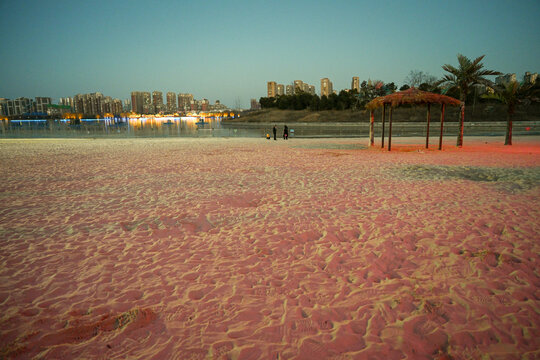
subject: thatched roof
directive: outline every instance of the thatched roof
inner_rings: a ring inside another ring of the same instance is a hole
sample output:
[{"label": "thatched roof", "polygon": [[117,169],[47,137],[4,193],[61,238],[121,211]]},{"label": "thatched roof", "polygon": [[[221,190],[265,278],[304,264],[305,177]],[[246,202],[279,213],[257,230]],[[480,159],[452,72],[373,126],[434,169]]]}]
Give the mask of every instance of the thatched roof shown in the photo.
[{"label": "thatched roof", "polygon": [[383,106],[383,104],[390,104],[393,108],[404,104],[417,104],[419,105],[436,103],[455,106],[459,106],[461,102],[454,98],[447,96],[419,90],[413,87],[412,88],[402,91],[390,94],[382,97],[378,97],[374,99],[366,105],[366,109],[372,110]]}]

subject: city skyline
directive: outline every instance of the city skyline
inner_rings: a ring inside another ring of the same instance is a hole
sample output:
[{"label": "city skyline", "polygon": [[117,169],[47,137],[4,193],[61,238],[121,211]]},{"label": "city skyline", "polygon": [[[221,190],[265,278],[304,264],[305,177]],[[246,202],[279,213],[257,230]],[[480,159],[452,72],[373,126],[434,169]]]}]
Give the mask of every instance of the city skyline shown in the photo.
[{"label": "city skyline", "polygon": [[287,86],[292,79],[301,79],[307,83],[319,85],[322,78],[330,78],[335,89],[349,88],[352,76],[401,84],[411,70],[421,70],[437,77],[443,75],[442,64],[457,64],[457,52],[472,58],[485,54],[485,67],[507,73],[537,72],[540,67],[540,50],[536,45],[540,39],[540,27],[536,21],[540,6],[537,1],[506,2],[458,1],[451,3],[424,1],[381,3],[358,1],[340,1],[332,3],[309,1],[267,3],[255,1],[189,3],[166,1],[153,4],[141,1],[114,1],[110,3],[100,0],[91,4],[57,1],[53,3],[34,1],[5,1],[0,3],[0,30],[4,35],[4,51],[1,70],[0,97],[10,98],[47,96],[55,99],[87,93],[100,92],[124,100],[136,89],[159,89],[163,92],[189,93],[235,107],[249,107],[251,99],[267,95],[263,85],[272,80]]},{"label": "city skyline", "polygon": [[68,114],[75,116],[119,116],[129,112],[140,115],[196,113],[201,112],[219,112],[233,110],[218,100],[212,104],[207,98],[195,99],[193,94],[168,92],[166,96],[167,101],[165,104],[162,91],[132,91],[130,99],[123,100],[105,95],[100,92],[95,92],[60,98],[56,102],[50,97],[34,97],[36,98],[20,97],[14,99],[0,98],[0,117],[8,116],[12,117],[20,115],[31,116],[59,116]]}]

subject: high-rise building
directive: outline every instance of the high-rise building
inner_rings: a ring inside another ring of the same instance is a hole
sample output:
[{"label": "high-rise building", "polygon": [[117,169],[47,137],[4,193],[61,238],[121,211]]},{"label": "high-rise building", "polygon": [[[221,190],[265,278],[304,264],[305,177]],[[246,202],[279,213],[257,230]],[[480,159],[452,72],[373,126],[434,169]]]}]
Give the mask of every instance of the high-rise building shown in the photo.
[{"label": "high-rise building", "polygon": [[152,102],[152,97],[150,92],[142,92],[142,99],[143,103],[142,108],[142,113],[145,114],[151,114],[154,112],[154,108]]},{"label": "high-rise building", "polygon": [[313,85],[309,85],[309,89],[308,91],[311,95],[315,95],[315,86]]},{"label": "high-rise building", "polygon": [[6,116],[7,114],[7,103],[9,100],[5,98],[0,98],[0,116]]},{"label": "high-rise building", "polygon": [[137,91],[131,93],[131,111],[138,114],[143,114],[143,107],[144,101],[143,96],[143,92]]},{"label": "high-rise building", "polygon": [[104,99],[103,93],[97,92],[94,93],[86,94],[79,94],[75,95],[73,100],[74,104],[74,108],[75,112],[84,114],[90,116],[103,114],[101,104]]},{"label": "high-rise building", "polygon": [[351,90],[356,90],[359,94],[360,88],[360,86],[359,77],[352,77],[351,88]]},{"label": "high-rise building", "polygon": [[64,98],[60,98],[59,101],[59,105],[73,107],[73,98],[71,97],[66,97]]},{"label": "high-rise building", "polygon": [[208,111],[209,109],[209,100],[207,99],[203,99],[201,102],[200,110],[201,109],[203,111]]},{"label": "high-rise building", "polygon": [[177,101],[176,94],[173,92],[167,92],[167,110],[169,113],[173,113],[177,111],[177,107],[176,102]]},{"label": "high-rise building", "polygon": [[284,95],[284,85],[282,84],[277,84],[277,95],[280,96]]},{"label": "high-rise building", "polygon": [[299,92],[300,91],[304,91],[304,84],[302,80],[294,80],[293,85],[295,94]]},{"label": "high-rise building", "polygon": [[[105,96],[99,92],[87,94],[78,94],[73,97],[73,107],[75,112],[84,114],[88,116],[102,115],[106,113],[120,114],[122,111],[121,100],[117,99],[113,99],[109,96]],[[134,97],[135,93],[132,93],[132,97]]]},{"label": "high-rise building", "polygon": [[75,112],[78,113],[84,113],[86,102],[87,102],[84,95],[82,94],[76,94],[73,98],[73,107]]},{"label": "high-rise building", "polygon": [[33,107],[34,112],[46,114],[48,109],[48,105],[52,105],[52,101],[50,97],[36,97],[34,102]]},{"label": "high-rise building", "polygon": [[123,112],[122,101],[119,99],[113,99],[109,96],[105,96],[101,104],[101,109],[100,113],[103,115],[108,114],[108,115],[112,114],[113,116],[118,115]]},{"label": "high-rise building", "polygon": [[112,97],[108,96],[106,96],[103,99],[102,103],[101,101],[101,111],[99,111],[103,114],[113,114],[114,112],[114,103]]},{"label": "high-rise building", "polygon": [[10,100],[4,98],[0,100],[2,110],[1,111],[3,115],[12,116],[20,115],[32,112],[33,104],[34,103],[32,99],[22,97],[14,100]]},{"label": "high-rise building", "polygon": [[33,102],[33,100],[28,98],[21,97],[14,100],[14,106],[15,114],[19,115],[32,112]]},{"label": "high-rise building", "polygon": [[274,97],[276,97],[277,93],[277,85],[275,81],[269,81],[271,82],[267,82],[267,95],[269,98]]},{"label": "high-rise building", "polygon": [[152,104],[154,108],[154,113],[159,113],[163,111],[164,111],[163,95],[161,91],[154,91],[152,94],[152,100],[153,98]]},{"label": "high-rise building", "polygon": [[184,93],[179,93],[178,96],[178,110],[181,111],[187,111],[191,110],[191,102],[192,102],[194,98],[192,94]]},{"label": "high-rise building", "polygon": [[294,93],[294,89],[293,85],[287,85],[286,88],[286,95],[293,95]]},{"label": "high-rise building", "polygon": [[115,98],[113,100],[111,112],[115,115],[120,115],[123,111],[123,107],[122,100]]},{"label": "high-rise building", "polygon": [[328,96],[333,93],[333,88],[332,83],[328,78],[324,78],[322,79],[321,80],[321,97],[324,96]]}]

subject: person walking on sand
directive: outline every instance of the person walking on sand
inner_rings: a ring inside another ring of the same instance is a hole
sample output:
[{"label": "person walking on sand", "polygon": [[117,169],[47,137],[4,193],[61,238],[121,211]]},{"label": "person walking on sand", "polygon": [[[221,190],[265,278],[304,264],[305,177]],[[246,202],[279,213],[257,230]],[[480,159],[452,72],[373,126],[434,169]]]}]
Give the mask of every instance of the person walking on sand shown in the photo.
[{"label": "person walking on sand", "polygon": [[274,125],[273,130],[274,141],[275,140],[277,140],[276,134],[277,136],[277,130],[276,125]]},{"label": "person walking on sand", "polygon": [[283,139],[284,138],[286,140],[288,140],[288,129],[287,125],[284,125]]}]

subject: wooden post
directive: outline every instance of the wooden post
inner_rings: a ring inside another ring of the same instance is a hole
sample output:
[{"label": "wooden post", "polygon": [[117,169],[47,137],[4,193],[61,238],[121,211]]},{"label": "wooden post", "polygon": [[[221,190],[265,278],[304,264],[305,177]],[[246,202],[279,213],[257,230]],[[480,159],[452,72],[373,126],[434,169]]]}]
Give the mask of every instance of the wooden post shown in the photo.
[{"label": "wooden post", "polygon": [[429,139],[430,121],[430,103],[428,103],[427,106],[427,121],[426,138],[426,149],[430,148],[429,147]]},{"label": "wooden post", "polygon": [[464,122],[465,112],[465,105],[464,100],[461,104],[460,118],[459,127],[459,131],[457,141],[457,146],[462,148],[463,144]]},{"label": "wooden post", "polygon": [[374,111],[373,108],[370,112],[370,121],[369,138],[370,136],[369,146],[372,147],[374,146]]},{"label": "wooden post", "polygon": [[389,134],[388,147],[388,151],[391,151],[391,145],[392,127],[392,114],[393,110],[392,106],[390,106],[389,119]]},{"label": "wooden post", "polygon": [[383,102],[382,122],[382,131],[381,144],[381,148],[384,148],[384,141],[385,123],[385,112],[386,106]]},{"label": "wooden post", "polygon": [[444,119],[445,106],[444,102],[441,106],[441,110],[440,127],[440,131],[439,148],[437,149],[442,150],[443,129],[444,121]]},{"label": "wooden post", "polygon": [[512,116],[511,114],[507,114],[507,126],[505,140],[505,145],[512,145],[512,125],[513,127],[512,120]]}]

